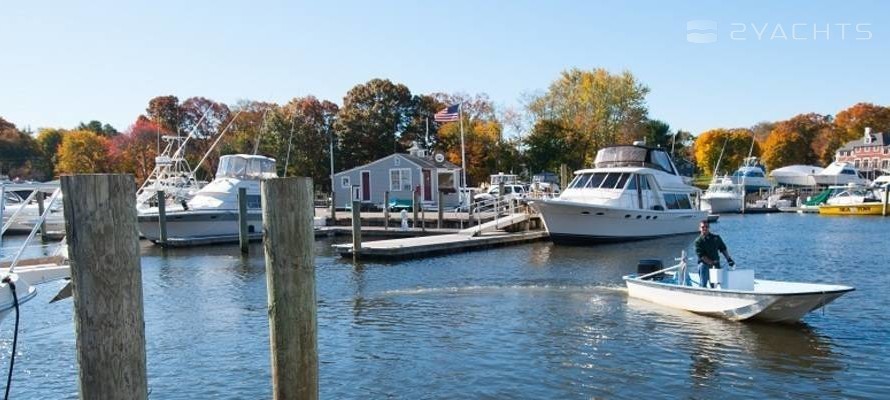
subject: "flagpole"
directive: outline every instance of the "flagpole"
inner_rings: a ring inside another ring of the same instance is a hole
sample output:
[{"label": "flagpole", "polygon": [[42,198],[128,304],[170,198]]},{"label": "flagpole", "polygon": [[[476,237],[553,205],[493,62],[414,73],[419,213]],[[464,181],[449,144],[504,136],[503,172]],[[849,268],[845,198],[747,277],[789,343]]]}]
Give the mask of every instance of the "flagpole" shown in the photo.
[{"label": "flagpole", "polygon": [[464,132],[464,128],[462,116],[462,103],[458,105],[460,126],[461,138],[461,158],[462,166],[461,164],[462,172],[462,186],[465,190],[467,184],[466,173],[465,155]]}]

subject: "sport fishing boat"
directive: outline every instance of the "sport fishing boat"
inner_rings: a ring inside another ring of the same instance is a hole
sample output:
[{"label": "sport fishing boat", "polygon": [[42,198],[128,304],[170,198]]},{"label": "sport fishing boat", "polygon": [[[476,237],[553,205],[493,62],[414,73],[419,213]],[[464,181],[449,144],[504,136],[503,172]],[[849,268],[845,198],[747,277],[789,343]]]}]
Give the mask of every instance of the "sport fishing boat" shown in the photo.
[{"label": "sport fishing boat", "polygon": [[741,211],[745,195],[744,187],[742,185],[733,183],[729,177],[718,178],[710,183],[708,189],[701,195],[701,206],[702,210],[712,213],[737,213]]},{"label": "sport fishing boat", "polygon": [[814,174],[810,175],[815,184],[821,186],[855,184],[864,185],[868,185],[868,180],[860,177],[859,172],[852,163],[842,162],[833,162],[823,170]]},{"label": "sport fishing boat", "polygon": [[762,164],[759,163],[758,158],[749,156],[744,159],[742,164],[732,175],[732,183],[743,185],[747,193],[757,192],[762,189],[769,189],[771,186],[766,176],[765,169]]},{"label": "sport fishing boat", "polygon": [[660,260],[642,260],[638,268],[638,273],[623,277],[628,289],[628,296],[675,308],[736,321],[753,320],[783,323],[794,323],[810,312],[824,306],[847,292],[854,291],[853,287],[840,285],[778,281],[754,279],[754,271],[750,269],[712,269],[711,280],[718,283],[713,287],[700,287],[697,278],[697,273],[687,274],[686,255],[684,251],[677,265],[662,270]]},{"label": "sport fishing boat", "polygon": [[[264,179],[277,177],[275,160],[264,156],[238,154],[221,156],[215,179],[197,192],[192,199],[186,202],[184,209],[165,212],[168,238],[194,238],[239,235],[238,194],[240,188],[246,188],[248,215],[248,233],[260,235],[262,226],[261,194],[260,182]],[[156,241],[160,239],[158,210],[155,208],[139,212],[138,219],[140,232],[147,240]]]},{"label": "sport fishing boat", "polygon": [[546,228],[552,241],[556,243],[594,243],[630,241],[697,232],[699,221],[707,217],[707,213],[693,208],[692,194],[697,193],[698,189],[687,184],[679,174],[669,155],[664,149],[648,147],[638,143],[631,145],[610,146],[599,150],[595,159],[595,168],[576,171],[573,180],[558,197],[541,199],[529,203],[541,213]]}]

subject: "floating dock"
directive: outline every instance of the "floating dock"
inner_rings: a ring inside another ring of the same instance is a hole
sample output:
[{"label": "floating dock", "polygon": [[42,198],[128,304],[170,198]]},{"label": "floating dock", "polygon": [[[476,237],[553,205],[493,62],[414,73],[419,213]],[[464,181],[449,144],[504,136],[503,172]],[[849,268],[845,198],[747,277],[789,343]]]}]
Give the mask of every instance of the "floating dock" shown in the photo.
[{"label": "floating dock", "polygon": [[461,233],[400,239],[363,242],[357,254],[353,255],[353,244],[334,245],[333,247],[342,257],[354,257],[360,259],[399,259],[414,258],[449,253],[457,251],[470,251],[532,242],[546,239],[548,235],[546,231],[540,230],[525,232],[485,232],[474,236]]}]

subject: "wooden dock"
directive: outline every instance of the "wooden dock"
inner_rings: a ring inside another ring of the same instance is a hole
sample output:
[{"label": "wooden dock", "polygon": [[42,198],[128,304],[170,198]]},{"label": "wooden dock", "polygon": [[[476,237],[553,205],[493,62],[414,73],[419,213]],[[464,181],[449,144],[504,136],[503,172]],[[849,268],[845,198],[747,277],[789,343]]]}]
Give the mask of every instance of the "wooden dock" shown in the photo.
[{"label": "wooden dock", "polygon": [[489,232],[474,236],[459,233],[431,236],[363,242],[359,254],[353,254],[353,244],[333,245],[334,249],[344,257],[363,259],[401,259],[423,257],[459,251],[470,251],[532,242],[546,239],[548,235],[546,231],[539,230],[526,232]]},{"label": "wooden dock", "polygon": [[[410,228],[406,230],[402,230],[394,228],[385,229],[382,227],[361,227],[362,235],[373,237],[408,238],[422,236],[426,236],[450,234],[458,232],[458,229],[432,229]],[[192,237],[168,237],[165,247],[189,247],[209,245],[232,244],[239,243],[239,234],[227,235]],[[345,226],[332,226],[328,227],[319,227],[314,230],[315,239],[326,237],[345,236],[352,236],[352,228]],[[262,240],[264,234],[260,233],[249,233],[249,238],[251,242],[257,242]]]}]

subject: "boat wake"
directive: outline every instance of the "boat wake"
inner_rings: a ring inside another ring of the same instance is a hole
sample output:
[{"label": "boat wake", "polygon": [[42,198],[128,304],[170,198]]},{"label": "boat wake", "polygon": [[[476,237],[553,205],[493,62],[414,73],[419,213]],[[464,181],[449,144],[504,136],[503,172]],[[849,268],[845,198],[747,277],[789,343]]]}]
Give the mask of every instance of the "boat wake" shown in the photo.
[{"label": "boat wake", "polygon": [[443,294],[491,293],[500,292],[524,292],[547,291],[572,292],[600,292],[604,291],[622,293],[626,293],[628,288],[612,283],[603,283],[605,284],[585,285],[555,285],[547,284],[543,285],[531,284],[525,285],[521,284],[517,285],[481,285],[442,287],[399,289],[388,290],[380,293],[382,297],[393,296]]}]

